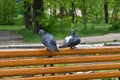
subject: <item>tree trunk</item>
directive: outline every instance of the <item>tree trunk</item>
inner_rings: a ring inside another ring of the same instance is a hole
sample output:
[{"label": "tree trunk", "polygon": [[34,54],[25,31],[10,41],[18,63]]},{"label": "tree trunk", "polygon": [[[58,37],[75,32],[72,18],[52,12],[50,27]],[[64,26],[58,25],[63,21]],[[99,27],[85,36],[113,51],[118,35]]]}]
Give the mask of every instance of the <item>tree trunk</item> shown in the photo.
[{"label": "tree trunk", "polygon": [[72,1],[72,9],[71,10],[72,22],[73,24],[75,21],[75,6],[74,2],[76,1]]},{"label": "tree trunk", "polygon": [[39,29],[42,29],[43,27],[40,23],[43,13],[43,0],[33,0],[33,15],[34,29],[34,33],[37,34],[38,34]]},{"label": "tree trunk", "polygon": [[25,28],[29,30],[32,29],[32,18],[30,12],[31,14],[31,4],[27,1],[25,0],[24,2],[24,6],[25,12],[24,10],[25,23]]},{"label": "tree trunk", "polygon": [[86,22],[87,21],[86,16],[86,5],[85,7],[86,1],[84,0],[82,0],[83,4],[83,8],[82,12],[83,18],[84,29],[86,30],[87,29]]},{"label": "tree trunk", "polygon": [[105,17],[104,15],[105,21],[105,23],[108,23],[108,1],[106,0],[104,0],[104,13]]},{"label": "tree trunk", "polygon": [[60,9],[60,18],[64,18],[65,12],[64,11],[64,7],[61,6]]}]

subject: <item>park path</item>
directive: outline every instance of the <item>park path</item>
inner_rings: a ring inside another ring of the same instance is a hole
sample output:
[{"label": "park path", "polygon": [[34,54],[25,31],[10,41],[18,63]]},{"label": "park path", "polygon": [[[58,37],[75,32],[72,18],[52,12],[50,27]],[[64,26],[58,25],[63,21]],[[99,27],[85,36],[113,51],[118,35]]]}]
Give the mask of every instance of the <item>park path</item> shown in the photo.
[{"label": "park path", "polygon": [[8,45],[15,44],[19,44],[23,43],[23,37],[20,35],[9,32],[11,31],[1,30],[0,33],[0,45]]},{"label": "park path", "polygon": [[[7,45],[20,44],[25,44],[27,43],[23,42],[23,37],[21,35],[10,33],[12,32],[8,31],[2,30],[4,31],[0,31],[0,45]],[[99,36],[83,37],[81,38],[81,42],[90,43],[104,42],[106,42],[110,41],[108,42],[113,41],[119,41],[120,43],[120,33],[110,33],[108,34],[107,34]],[[63,43],[63,40],[57,40],[57,42],[59,45]]]},{"label": "park path", "polygon": [[120,42],[120,33],[110,33],[108,34],[107,34],[99,36],[85,37],[81,39],[83,42],[91,43],[102,42],[115,41],[115,42],[118,41]]}]

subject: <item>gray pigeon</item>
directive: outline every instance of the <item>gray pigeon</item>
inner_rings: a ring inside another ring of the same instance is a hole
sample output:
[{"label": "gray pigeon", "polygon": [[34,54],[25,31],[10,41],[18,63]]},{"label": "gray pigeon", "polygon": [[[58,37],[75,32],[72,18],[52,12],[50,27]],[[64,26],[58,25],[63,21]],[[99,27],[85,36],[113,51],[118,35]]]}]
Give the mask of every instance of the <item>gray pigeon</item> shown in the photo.
[{"label": "gray pigeon", "polygon": [[47,48],[48,49],[55,52],[59,52],[58,48],[57,47],[56,42],[53,35],[44,31],[45,30],[40,29],[39,32],[40,35],[41,33],[42,37],[42,42]]},{"label": "gray pigeon", "polygon": [[71,32],[71,36],[66,37],[64,40],[63,45],[58,48],[72,47],[71,48],[81,43],[79,42],[81,41],[79,36],[73,29]]}]

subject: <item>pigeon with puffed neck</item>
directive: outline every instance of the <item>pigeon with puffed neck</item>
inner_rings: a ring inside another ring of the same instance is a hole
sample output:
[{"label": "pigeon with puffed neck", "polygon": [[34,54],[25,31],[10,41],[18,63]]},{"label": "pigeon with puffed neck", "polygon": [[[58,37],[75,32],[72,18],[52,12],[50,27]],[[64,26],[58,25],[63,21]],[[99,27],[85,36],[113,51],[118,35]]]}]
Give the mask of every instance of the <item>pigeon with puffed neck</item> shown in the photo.
[{"label": "pigeon with puffed neck", "polygon": [[71,36],[68,36],[65,38],[62,46],[59,46],[59,48],[71,47],[72,48],[79,44],[80,44],[81,38],[80,40],[80,36],[74,31],[76,30],[72,30],[71,32]]}]

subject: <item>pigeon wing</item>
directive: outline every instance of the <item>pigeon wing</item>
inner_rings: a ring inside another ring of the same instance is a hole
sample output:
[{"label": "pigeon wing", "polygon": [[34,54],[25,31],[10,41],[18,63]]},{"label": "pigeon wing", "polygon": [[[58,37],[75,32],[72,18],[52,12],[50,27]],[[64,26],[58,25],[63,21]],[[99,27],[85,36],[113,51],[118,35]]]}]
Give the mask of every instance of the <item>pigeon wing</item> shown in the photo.
[{"label": "pigeon wing", "polygon": [[54,38],[51,34],[45,34],[42,39],[42,43],[50,50],[57,52],[58,52],[58,51],[55,39]]},{"label": "pigeon wing", "polygon": [[58,47],[61,48],[70,47],[68,46],[69,42],[69,41],[72,37],[73,36],[68,36],[64,39],[63,44],[64,45],[60,46]]},{"label": "pigeon wing", "polygon": [[69,47],[73,47],[79,44],[80,43],[80,39],[72,37],[69,41],[68,44]]},{"label": "pigeon wing", "polygon": [[56,52],[58,52],[57,45],[55,40],[51,40],[50,43],[50,49]]}]

